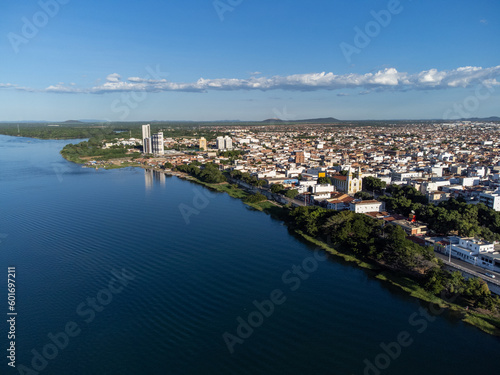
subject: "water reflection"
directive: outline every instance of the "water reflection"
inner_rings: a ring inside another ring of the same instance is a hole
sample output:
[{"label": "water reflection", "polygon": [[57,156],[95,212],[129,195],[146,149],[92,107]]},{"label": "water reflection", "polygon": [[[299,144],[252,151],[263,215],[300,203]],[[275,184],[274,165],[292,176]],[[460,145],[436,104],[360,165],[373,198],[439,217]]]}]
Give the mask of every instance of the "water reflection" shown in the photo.
[{"label": "water reflection", "polygon": [[166,177],[164,173],[163,172],[152,169],[146,169],[144,170],[145,174],[145,184],[146,190],[151,190],[154,184],[158,185],[158,184],[163,187],[165,187],[166,183]]}]

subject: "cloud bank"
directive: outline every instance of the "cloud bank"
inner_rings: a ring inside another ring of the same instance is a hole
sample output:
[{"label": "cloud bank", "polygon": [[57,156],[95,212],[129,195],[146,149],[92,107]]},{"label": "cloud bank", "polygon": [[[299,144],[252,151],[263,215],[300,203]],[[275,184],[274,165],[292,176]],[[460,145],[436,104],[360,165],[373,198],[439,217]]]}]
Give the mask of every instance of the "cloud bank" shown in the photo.
[{"label": "cloud bank", "polygon": [[62,83],[51,85],[43,89],[34,89],[23,87],[8,83],[0,83],[0,88],[37,92],[84,94],[101,94],[117,92],[166,92],[170,91],[189,92],[227,91],[242,90],[259,90],[263,91],[274,90],[299,91],[334,90],[359,89],[364,93],[374,91],[390,90],[397,91],[461,88],[465,88],[481,84],[488,86],[495,86],[500,84],[496,79],[500,76],[500,66],[486,68],[466,66],[451,70],[443,70],[431,69],[412,74],[404,72],[399,72],[394,68],[386,68],[375,73],[338,75],[324,72],[319,73],[297,74],[286,76],[258,77],[253,76],[247,79],[229,78],[208,79],[200,78],[196,82],[178,83],[162,79],[154,79],[135,77],[130,77],[125,80],[117,73],[108,74],[104,83],[88,88],[79,88],[72,84],[66,85]]}]

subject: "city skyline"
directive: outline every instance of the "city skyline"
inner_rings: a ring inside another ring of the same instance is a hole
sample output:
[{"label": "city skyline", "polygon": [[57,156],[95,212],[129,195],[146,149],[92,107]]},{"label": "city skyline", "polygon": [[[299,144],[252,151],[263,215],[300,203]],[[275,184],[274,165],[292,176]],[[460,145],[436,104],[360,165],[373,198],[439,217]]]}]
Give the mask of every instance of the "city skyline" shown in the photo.
[{"label": "city skyline", "polygon": [[491,16],[500,10],[500,4],[485,0],[471,4],[464,1],[426,4],[410,1],[362,1],[355,4],[334,3],[324,0],[308,6],[298,2],[195,1],[181,4],[167,4],[148,1],[138,4],[124,4],[113,1],[103,4],[92,1],[84,4],[63,0],[43,1],[6,5],[5,20],[0,27],[1,47],[4,51],[3,71],[0,75],[3,121],[95,119],[114,121],[192,120],[197,121],[236,120],[251,121],[275,118],[290,120],[324,117],[333,117],[345,120],[384,119],[447,119],[497,116],[500,68],[497,49],[500,33],[500,23]]}]

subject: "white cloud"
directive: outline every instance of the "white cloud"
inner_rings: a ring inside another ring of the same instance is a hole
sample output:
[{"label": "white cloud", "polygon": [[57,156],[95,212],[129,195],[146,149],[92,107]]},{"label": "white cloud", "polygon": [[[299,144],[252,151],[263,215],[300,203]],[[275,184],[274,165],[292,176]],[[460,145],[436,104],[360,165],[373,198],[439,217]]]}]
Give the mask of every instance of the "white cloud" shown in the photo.
[{"label": "white cloud", "polygon": [[155,92],[175,91],[188,92],[205,92],[213,90],[223,91],[244,90],[258,90],[265,91],[270,90],[303,91],[332,90],[341,90],[343,95],[346,89],[359,89],[361,93],[386,90],[399,91],[435,89],[445,89],[461,87],[469,87],[480,84],[491,85],[498,85],[496,78],[500,77],[500,66],[486,68],[466,66],[451,70],[443,70],[431,69],[411,74],[404,72],[399,72],[394,68],[387,68],[374,73],[358,74],[353,73],[340,75],[328,72],[297,74],[286,76],[258,77],[251,77],[246,79],[230,78],[222,78],[212,79],[200,78],[194,82],[180,83],[169,81],[165,79],[146,79],[132,76],[123,81],[118,73],[109,74],[104,83],[98,83],[94,86],[89,88],[79,88],[72,84],[68,85],[61,83],[39,90],[19,87],[13,84],[0,84],[0,88],[11,88],[19,90],[58,93],[78,93],[101,94],[113,92],[130,92],[134,91]]},{"label": "white cloud", "polygon": [[109,82],[119,82],[121,80],[121,76],[120,75],[116,73],[112,73],[107,76],[106,79]]}]

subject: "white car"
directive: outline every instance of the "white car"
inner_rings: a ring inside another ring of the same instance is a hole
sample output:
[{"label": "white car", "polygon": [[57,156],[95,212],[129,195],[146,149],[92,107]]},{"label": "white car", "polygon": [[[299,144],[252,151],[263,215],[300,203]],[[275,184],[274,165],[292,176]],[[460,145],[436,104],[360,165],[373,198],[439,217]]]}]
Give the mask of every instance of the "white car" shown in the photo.
[{"label": "white car", "polygon": [[489,273],[485,273],[485,275],[491,278],[495,278],[496,276],[493,274]]}]

